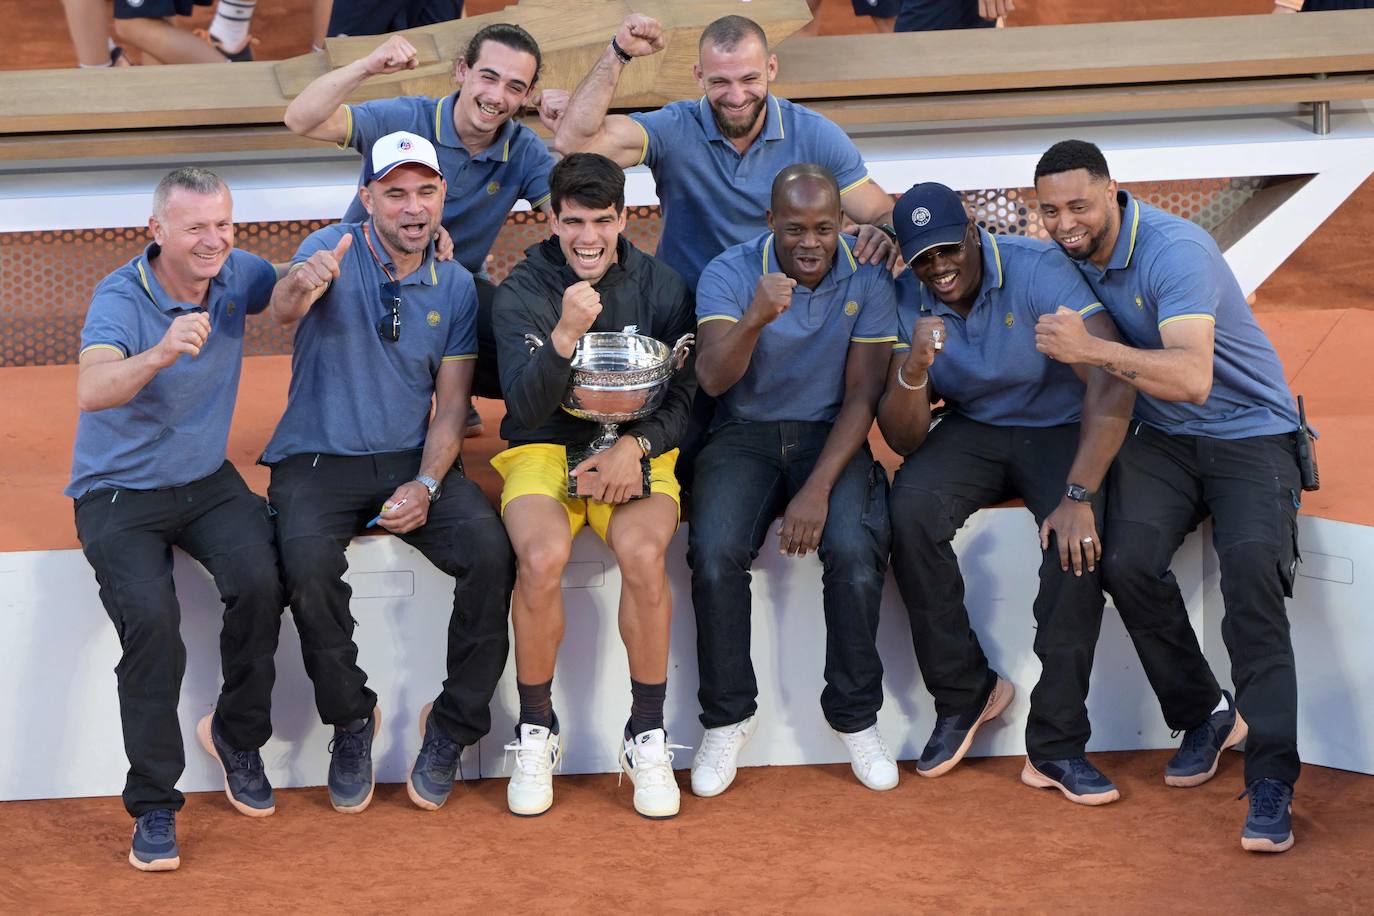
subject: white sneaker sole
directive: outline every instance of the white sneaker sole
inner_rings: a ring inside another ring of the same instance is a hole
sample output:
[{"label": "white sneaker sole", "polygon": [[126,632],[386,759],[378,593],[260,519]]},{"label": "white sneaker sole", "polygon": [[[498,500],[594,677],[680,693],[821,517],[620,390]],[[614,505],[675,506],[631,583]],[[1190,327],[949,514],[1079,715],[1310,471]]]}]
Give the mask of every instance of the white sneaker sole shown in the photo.
[{"label": "white sneaker sole", "polygon": [[[352,806],[343,806],[336,804],[331,796],[330,803],[335,811],[342,814],[359,814],[365,811],[371,803],[375,792],[376,781],[375,772],[372,784],[367,795],[359,804]],[[380,728],[380,707],[374,707],[373,717],[372,715],[373,736],[374,743]]]},{"label": "white sneaker sole", "polygon": [[1216,773],[1223,753],[1245,739],[1248,733],[1248,726],[1237,710],[1236,720],[1230,732],[1214,759],[1210,769],[1203,773],[1190,776],[1165,776],[1165,784],[1175,787],[1195,787],[1203,784],[1213,778]]},{"label": "white sneaker sole", "polygon": [[[202,718],[197,724],[196,731],[198,742],[220,768],[224,777],[224,790],[227,798],[234,809],[245,816],[259,818],[270,816],[275,812],[275,805],[262,809],[254,808],[237,801],[230,790],[226,770],[215,748],[211,734],[213,712]],[[166,869],[150,869],[144,868],[140,870],[168,870]]]}]

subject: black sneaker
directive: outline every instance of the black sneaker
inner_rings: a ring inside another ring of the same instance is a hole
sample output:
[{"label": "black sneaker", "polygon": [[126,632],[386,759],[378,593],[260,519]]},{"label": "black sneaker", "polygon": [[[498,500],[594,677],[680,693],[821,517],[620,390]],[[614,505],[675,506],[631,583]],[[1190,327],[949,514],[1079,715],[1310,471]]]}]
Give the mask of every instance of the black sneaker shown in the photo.
[{"label": "black sneaker", "polygon": [[443,806],[452,790],[463,749],[462,745],[448,738],[434,720],[431,702],[421,710],[420,723],[422,743],[407,784],[408,795],[414,804],[425,810],[436,810]]},{"label": "black sneaker", "polygon": [[169,809],[154,809],[136,818],[128,861],[134,867],[142,871],[168,871],[177,869],[180,863],[175,824],[176,812]]},{"label": "black sneaker", "polygon": [[1014,685],[990,671],[984,698],[972,710],[956,715],[938,716],[932,733],[916,765],[917,774],[927,777],[938,777],[952,769],[966,754],[979,727],[984,723],[1001,715],[1015,696]]},{"label": "black sneaker", "polygon": [[1165,784],[1178,787],[1193,787],[1203,784],[1215,775],[1220,757],[1220,752],[1234,746],[1244,739],[1248,731],[1248,727],[1238,712],[1233,696],[1223,689],[1222,694],[1227,703],[1227,709],[1212,714],[1201,724],[1186,731],[1179,749],[1166,765]]},{"label": "black sneaker", "polygon": [[481,436],[484,430],[484,422],[480,414],[477,410],[472,400],[469,400],[468,414],[464,434],[465,438],[471,438]]},{"label": "black sneaker", "polygon": [[1294,844],[1291,821],[1292,786],[1281,780],[1270,778],[1252,780],[1238,798],[1249,797],[1249,810],[1242,834],[1241,847],[1248,851],[1276,853],[1284,852]]},{"label": "black sneaker", "polygon": [[235,749],[223,736],[216,713],[210,713],[198,722],[196,732],[200,744],[219,764],[224,772],[225,792],[232,806],[242,814],[252,817],[267,817],[275,812],[275,803],[273,789],[265,774],[262,760],[258,750],[246,751]]},{"label": "black sneaker", "polygon": [[344,726],[335,726],[334,736],[329,745],[331,760],[328,776],[328,786],[331,804],[336,811],[349,814],[360,813],[370,805],[374,790],[374,779],[371,755],[372,744],[379,726],[380,712],[375,707],[372,715]]},{"label": "black sneaker", "polygon": [[1119,799],[1119,792],[1112,782],[1083,756],[1056,760],[1032,759],[1028,757],[1021,774],[1021,781],[1026,785],[1037,788],[1057,788],[1072,802],[1090,806],[1104,805]]}]

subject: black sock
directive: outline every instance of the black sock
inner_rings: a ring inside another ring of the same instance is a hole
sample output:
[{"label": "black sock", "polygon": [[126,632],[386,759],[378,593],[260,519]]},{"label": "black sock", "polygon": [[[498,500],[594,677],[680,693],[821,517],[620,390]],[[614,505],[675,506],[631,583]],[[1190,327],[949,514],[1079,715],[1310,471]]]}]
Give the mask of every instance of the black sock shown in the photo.
[{"label": "black sock", "polygon": [[666,696],[666,681],[656,684],[645,684],[631,679],[632,708],[628,726],[631,736],[638,735],[656,728],[664,728],[664,704]]},{"label": "black sock", "polygon": [[555,722],[551,692],[552,680],[541,684],[529,685],[517,681],[517,687],[520,703],[519,723],[541,726],[553,730]]}]

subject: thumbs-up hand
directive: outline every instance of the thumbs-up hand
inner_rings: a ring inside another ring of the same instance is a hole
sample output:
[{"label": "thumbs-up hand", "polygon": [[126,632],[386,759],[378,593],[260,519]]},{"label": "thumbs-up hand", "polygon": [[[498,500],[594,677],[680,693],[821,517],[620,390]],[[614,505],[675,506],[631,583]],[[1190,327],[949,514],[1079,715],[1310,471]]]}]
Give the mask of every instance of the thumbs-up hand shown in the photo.
[{"label": "thumbs-up hand", "polygon": [[294,281],[307,292],[323,291],[330,283],[340,275],[340,264],[353,243],[353,236],[351,230],[343,236],[332,250],[321,249],[313,254],[290,274]]}]

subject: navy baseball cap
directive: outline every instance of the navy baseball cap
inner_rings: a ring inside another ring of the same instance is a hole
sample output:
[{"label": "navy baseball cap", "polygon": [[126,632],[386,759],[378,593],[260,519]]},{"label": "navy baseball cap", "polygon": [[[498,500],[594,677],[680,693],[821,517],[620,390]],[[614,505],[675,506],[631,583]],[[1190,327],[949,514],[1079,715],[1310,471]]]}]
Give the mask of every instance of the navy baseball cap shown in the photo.
[{"label": "navy baseball cap", "polygon": [[960,196],[948,187],[933,181],[914,185],[897,200],[893,215],[894,225],[903,260],[908,264],[921,254],[935,247],[958,244],[964,240],[969,219]]}]

